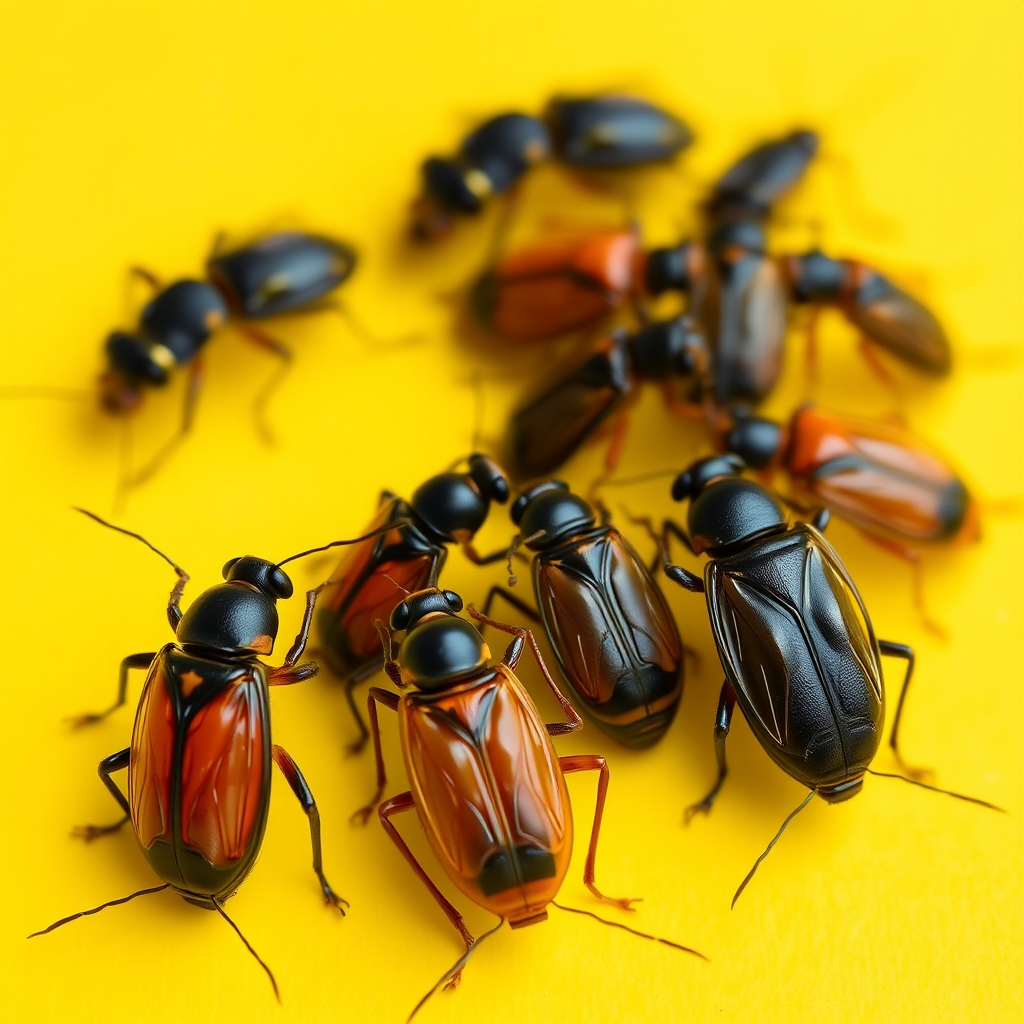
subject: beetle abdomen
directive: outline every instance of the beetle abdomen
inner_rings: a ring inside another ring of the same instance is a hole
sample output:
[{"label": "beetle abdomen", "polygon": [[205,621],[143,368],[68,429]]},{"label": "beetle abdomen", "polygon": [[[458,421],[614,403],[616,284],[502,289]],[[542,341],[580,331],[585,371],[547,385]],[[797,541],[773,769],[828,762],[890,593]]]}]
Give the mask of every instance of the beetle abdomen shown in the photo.
[{"label": "beetle abdomen", "polygon": [[147,679],[133,731],[128,784],[133,823],[140,846],[156,872],[178,890],[202,896],[230,894],[250,870],[261,843],[266,823],[269,790],[270,758],[266,681],[259,663],[232,663],[200,658],[169,644],[155,659]]},{"label": "beetle abdomen", "polygon": [[861,599],[833,548],[813,527],[799,523],[784,533],[768,538],[739,553],[709,562],[706,574],[708,608],[722,664],[750,726],[767,752],[786,772],[810,787],[831,786],[863,773],[878,747],[884,712],[884,695],[877,643]]}]

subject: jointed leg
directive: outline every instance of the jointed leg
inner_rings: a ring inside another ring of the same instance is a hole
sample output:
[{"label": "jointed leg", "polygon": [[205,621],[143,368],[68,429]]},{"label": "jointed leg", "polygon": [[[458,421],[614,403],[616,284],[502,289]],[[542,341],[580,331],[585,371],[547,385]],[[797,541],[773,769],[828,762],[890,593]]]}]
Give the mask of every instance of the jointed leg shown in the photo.
[{"label": "jointed leg", "polygon": [[100,779],[124,812],[124,816],[116,823],[106,826],[95,826],[91,825],[74,827],[71,836],[83,839],[88,842],[102,835],[109,834],[117,831],[129,821],[131,816],[131,809],[127,799],[110,777],[112,773],[128,767],[130,758],[130,748],[126,748],[101,761],[98,768]]},{"label": "jointed leg", "polygon": [[584,883],[593,895],[601,900],[618,904],[622,909],[631,910],[631,903],[638,902],[639,898],[617,898],[604,896],[596,886],[595,876],[597,847],[610,773],[604,757],[597,755],[571,755],[558,758],[563,773],[568,774],[573,772],[600,770],[595,812],[589,848],[584,871]]},{"label": "jointed leg", "polygon": [[467,608],[468,614],[478,621],[512,635],[515,639],[508,645],[502,662],[513,670],[521,657],[525,643],[529,643],[547,684],[559,703],[568,721],[563,723],[549,723],[546,727],[550,735],[562,735],[579,730],[583,725],[582,719],[570,701],[562,694],[542,657],[535,637],[532,631],[523,627],[517,627],[499,622],[479,612],[471,603]]},{"label": "jointed leg", "polygon": [[925,600],[922,567],[919,553],[910,547],[866,531],[860,531],[866,539],[899,558],[909,563],[912,574],[912,589],[914,605],[926,628],[941,639],[948,640],[948,633],[944,626],[929,615]]},{"label": "jointed leg", "polygon": [[[403,855],[417,876],[426,887],[461,937],[467,950],[473,945],[474,937],[466,925],[462,916],[444,896],[430,878],[389,819],[395,814],[413,809],[415,805],[411,793],[407,792],[391,798],[381,805],[378,812],[384,829]],[[458,985],[461,974],[461,970],[453,975],[446,987],[454,987]]]},{"label": "jointed leg", "polygon": [[115,703],[103,712],[81,715],[68,720],[72,727],[77,728],[97,723],[125,704],[129,669],[148,669],[158,652],[148,652],[128,656],[122,660],[119,672],[118,695]]},{"label": "jointed leg", "polygon": [[715,798],[720,790],[728,771],[726,761],[725,744],[730,729],[732,716],[736,698],[731,684],[724,680],[715,719],[714,739],[718,776],[712,789],[701,801],[688,807],[685,812],[684,819],[687,824],[697,812],[709,813]]},{"label": "jointed leg", "polygon": [[377,789],[370,802],[352,815],[350,820],[365,825],[374,808],[380,801],[387,783],[386,771],[382,752],[376,706],[376,702],[383,703],[393,711],[397,710],[400,700],[399,696],[377,687],[371,687],[367,699],[368,715],[370,723],[370,730],[373,740],[377,778]]},{"label": "jointed leg", "polygon": [[907,669],[897,703],[890,740],[890,746],[898,763],[905,772],[912,778],[921,780],[929,777],[934,773],[929,769],[910,766],[903,760],[898,747],[898,733],[905,702],[915,667],[915,654],[909,646],[879,639],[878,643],[880,652],[884,655],[901,658],[907,660]]},{"label": "jointed leg", "polygon": [[291,368],[293,356],[292,351],[282,343],[247,323],[238,323],[239,329],[249,340],[277,356],[283,362],[278,371],[272,375],[255,399],[253,409],[258,431],[266,443],[274,444],[274,436],[267,423],[265,412],[267,404],[273,392],[279,385]]},{"label": "jointed leg", "polygon": [[350,757],[361,752],[370,735],[354,697],[354,688],[359,684],[372,676],[382,669],[384,660],[382,656],[370,660],[346,678],[344,682],[344,689],[345,697],[359,732],[358,739],[346,745],[345,750]]},{"label": "jointed leg", "polygon": [[511,592],[499,586],[492,586],[486,598],[482,615],[489,616],[494,600],[499,597],[503,599],[532,622],[539,624],[541,620],[539,613],[527,603]]},{"label": "jointed leg", "polygon": [[320,883],[326,902],[337,907],[344,917],[344,906],[349,906],[348,902],[334,893],[324,875],[322,868],[322,857],[319,812],[312,794],[299,768],[284,748],[276,744],[272,747],[274,760],[298,799],[309,820],[313,858],[313,869]]}]

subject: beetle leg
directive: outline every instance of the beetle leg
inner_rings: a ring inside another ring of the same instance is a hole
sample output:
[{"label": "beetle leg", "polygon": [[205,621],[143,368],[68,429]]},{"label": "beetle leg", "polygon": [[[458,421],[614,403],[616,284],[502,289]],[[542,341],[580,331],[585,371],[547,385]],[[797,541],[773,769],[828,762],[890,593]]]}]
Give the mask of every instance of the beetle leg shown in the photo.
[{"label": "beetle leg", "polygon": [[268,685],[274,686],[283,685],[292,685],[313,677],[319,673],[319,666],[315,661],[290,667],[284,665],[271,671],[268,680]]},{"label": "beetle leg", "polygon": [[130,758],[130,746],[106,758],[98,765],[98,773],[102,782],[124,811],[124,815],[117,823],[105,826],[78,826],[73,829],[72,836],[89,842],[103,835],[116,832],[131,819],[131,809],[129,803],[114,781],[109,777],[112,773],[128,767]]},{"label": "beetle leg", "polygon": [[345,697],[359,732],[358,739],[345,745],[346,756],[359,755],[370,735],[362,715],[355,700],[353,691],[357,685],[371,677],[383,668],[384,660],[382,656],[370,660],[347,677],[344,682]]},{"label": "beetle leg", "polygon": [[[415,808],[411,792],[405,792],[389,799],[379,806],[378,813],[384,829],[403,855],[417,876],[425,886],[463,939],[467,951],[471,948],[475,940],[465,923],[462,916],[440,891],[423,868],[389,819],[392,815]],[[457,987],[461,977],[461,968],[449,980],[446,987]]]},{"label": "beetle leg", "polygon": [[377,687],[371,687],[367,699],[368,716],[370,723],[370,733],[373,739],[377,778],[377,790],[369,803],[352,814],[349,821],[365,825],[374,808],[379,804],[387,783],[386,770],[382,752],[376,706],[376,702],[383,703],[393,711],[397,711],[400,701],[399,696]]},{"label": "beetle leg", "polygon": [[728,680],[724,680],[715,719],[714,741],[718,773],[718,777],[711,791],[699,802],[686,808],[684,819],[687,825],[696,813],[709,813],[714,800],[721,788],[728,771],[726,760],[725,744],[730,728],[736,698],[732,687]]},{"label": "beetle leg", "polygon": [[461,545],[461,549],[466,558],[474,564],[480,566],[492,564],[505,560],[508,556],[508,548],[507,546],[486,555],[480,555],[476,550],[471,543],[466,542]]},{"label": "beetle leg", "polygon": [[817,384],[819,379],[818,366],[818,333],[817,329],[821,311],[820,303],[812,303],[807,314],[805,330],[805,368],[807,380],[813,385]]},{"label": "beetle leg", "polygon": [[128,488],[137,486],[151,477],[173,452],[181,442],[191,431],[201,389],[203,376],[203,357],[196,354],[188,364],[188,374],[181,422],[178,430],[141,469],[136,470],[122,482],[122,486]]},{"label": "beetle leg", "polygon": [[630,423],[628,415],[622,411],[611,421],[610,436],[604,459],[604,470],[589,486],[585,496],[587,501],[599,512],[602,527],[611,522],[611,515],[599,497],[600,489],[614,474],[619,465],[629,430]]},{"label": "beetle leg", "polygon": [[663,522],[663,536],[667,538],[669,534],[673,535],[682,543],[690,553],[696,555],[691,538],[681,526],[671,519],[665,519]]},{"label": "beetle leg", "polygon": [[158,276],[146,268],[137,265],[131,267],[129,271],[129,275],[142,281],[150,287],[154,291],[159,291],[161,287],[161,282]]},{"label": "beetle leg", "polygon": [[259,392],[253,404],[253,411],[258,431],[266,443],[273,444],[275,439],[266,421],[265,410],[272,393],[279,385],[291,368],[293,353],[287,346],[249,324],[241,322],[237,324],[240,331],[251,341],[272,353],[282,360],[282,364]]},{"label": "beetle leg", "polygon": [[595,877],[597,848],[610,774],[605,758],[599,755],[568,755],[559,758],[559,763],[564,774],[580,771],[600,770],[595,811],[589,847],[584,872],[584,884],[597,899],[618,904],[622,909],[631,910],[631,903],[640,902],[639,898],[618,898],[605,896],[597,889]]},{"label": "beetle leg", "polygon": [[879,358],[872,339],[866,335],[861,335],[858,344],[858,350],[861,357],[869,369],[880,382],[884,386],[895,392],[899,398],[899,392],[896,380]]},{"label": "beetle leg", "polygon": [[915,657],[913,649],[906,645],[879,639],[878,644],[880,652],[884,655],[905,659],[907,663],[907,669],[896,707],[890,739],[890,746],[897,761],[905,772],[913,778],[919,780],[933,777],[932,769],[909,766],[903,759],[898,749],[898,732],[906,698],[915,667]]},{"label": "beetle leg", "polygon": [[[300,629],[280,668],[276,671],[286,670],[294,667],[303,653],[307,644],[316,600],[326,587],[334,581],[328,580],[318,586],[306,592],[306,605]],[[311,674],[315,675],[319,669],[317,665],[316,670]]]},{"label": "beetle leg", "polygon": [[273,757],[276,764],[283,774],[308,817],[310,830],[313,858],[313,869],[317,876],[326,902],[337,907],[344,917],[345,912],[342,905],[349,906],[348,901],[337,895],[331,888],[323,872],[319,812],[309,786],[297,765],[284,748],[276,744],[273,747]]},{"label": "beetle leg", "polygon": [[[512,593],[499,586],[492,586],[486,598],[483,610],[483,616],[489,616],[492,604],[495,598],[501,597],[518,611],[532,621],[539,624],[541,620],[539,613],[527,603]],[[503,660],[508,664],[510,668],[515,668],[515,663],[509,660],[512,645],[510,645]],[[518,655],[516,655],[516,663],[518,660]]]},{"label": "beetle leg", "polygon": [[118,695],[115,703],[103,712],[80,715],[66,720],[75,728],[79,728],[99,722],[107,716],[124,705],[126,698],[128,675],[129,670],[133,668],[148,669],[155,657],[157,652],[149,652],[128,656],[122,660],[119,672]]},{"label": "beetle leg", "polygon": [[523,627],[517,627],[499,622],[479,612],[471,603],[466,609],[470,616],[485,625],[489,625],[516,637],[505,652],[513,660],[502,662],[512,669],[521,656],[523,640],[529,644],[532,650],[547,684],[559,703],[568,721],[560,723],[548,723],[546,727],[550,735],[562,735],[574,732],[583,727],[583,720],[570,701],[561,693],[542,656],[536,639],[532,631]]}]

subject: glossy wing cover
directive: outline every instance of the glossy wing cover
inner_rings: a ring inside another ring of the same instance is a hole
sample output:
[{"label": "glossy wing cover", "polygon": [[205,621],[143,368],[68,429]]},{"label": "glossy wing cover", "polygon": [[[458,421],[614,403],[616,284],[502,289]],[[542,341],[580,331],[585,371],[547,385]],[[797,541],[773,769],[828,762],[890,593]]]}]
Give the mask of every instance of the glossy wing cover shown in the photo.
[{"label": "glossy wing cover", "polygon": [[198,658],[168,644],[155,659],[145,685],[133,731],[128,776],[129,799],[137,840],[155,870],[176,888],[195,894],[229,895],[240,883],[255,861],[266,823],[271,759],[266,676],[260,663],[229,663]]},{"label": "glossy wing cover", "polygon": [[[404,598],[403,589],[414,592],[425,587],[436,562],[439,572],[448,553],[444,547],[432,544],[412,525],[404,525],[378,535],[348,549],[332,576],[335,581],[318,600],[316,616],[317,629],[326,651],[331,669],[342,675],[382,655],[381,641],[373,622],[379,620],[387,624],[394,607]],[[415,516],[410,505],[393,495],[386,495],[376,517],[364,532],[369,533],[387,524]]]},{"label": "glossy wing cover", "polygon": [[408,694],[399,707],[400,731],[410,785],[419,816],[431,846],[448,875],[465,895],[494,913],[514,921],[534,916],[555,896],[568,868],[572,845],[571,811],[565,782],[551,741],[528,694],[512,673],[501,665],[484,676],[438,694]]},{"label": "glossy wing cover", "polygon": [[953,469],[918,438],[900,426],[827,413],[811,406],[798,411],[791,424],[787,467],[796,487],[865,531],[917,543],[978,539],[979,527],[978,507]]},{"label": "glossy wing cover", "polygon": [[612,415],[633,386],[625,346],[616,338],[603,338],[582,362],[515,412],[510,423],[510,442],[513,466],[525,477],[547,475],[567,461],[595,430]]},{"label": "glossy wing cover", "polygon": [[878,748],[884,716],[884,691],[877,643],[863,603],[836,552],[814,527],[799,523],[783,534],[772,536],[735,555],[711,560],[705,570],[707,604],[722,665],[746,718],[762,746],[781,768],[807,786],[832,785],[862,774]]},{"label": "glossy wing cover", "polygon": [[596,722],[606,732],[628,746],[645,747],[659,740],[673,720],[682,692],[681,640],[667,604],[636,552],[615,529],[607,527],[592,532],[561,549],[535,558],[533,565],[534,590],[545,628],[567,683]]},{"label": "glossy wing cover", "polygon": [[639,240],[633,230],[616,230],[523,250],[504,259],[475,285],[471,302],[476,316],[486,326],[504,338],[526,341],[552,338],[599,322],[616,310],[633,287]]}]

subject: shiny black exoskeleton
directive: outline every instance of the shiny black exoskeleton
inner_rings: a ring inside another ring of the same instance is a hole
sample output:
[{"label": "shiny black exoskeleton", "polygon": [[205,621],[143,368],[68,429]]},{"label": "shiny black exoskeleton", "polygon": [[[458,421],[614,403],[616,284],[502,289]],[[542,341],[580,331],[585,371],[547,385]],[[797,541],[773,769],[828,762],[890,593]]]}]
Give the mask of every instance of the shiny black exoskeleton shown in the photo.
[{"label": "shiny black exoskeleton", "polygon": [[536,611],[504,589],[492,589],[487,605],[499,594],[531,618],[541,622],[570,689],[602,730],[629,747],[643,748],[660,740],[673,720],[683,690],[682,643],[663,596],[635,550],[611,524],[598,525],[595,510],[558,480],[535,485],[517,497],[510,512],[527,548],[536,553],[532,566]]},{"label": "shiny black exoskeleton", "polygon": [[478,564],[488,564],[505,558],[506,548],[483,556],[477,553],[471,542],[486,520],[492,502],[505,503],[509,496],[508,480],[499,466],[485,454],[471,454],[464,470],[451,470],[425,480],[407,502],[388,490],[381,493],[378,514],[368,529],[382,532],[349,552],[332,575],[332,583],[319,605],[315,623],[330,668],[346,680],[346,695],[361,736],[349,749],[360,750],[369,734],[351,693],[354,686],[379,670],[383,661],[377,623],[386,623],[404,591],[414,592],[435,584],[447,558],[449,544],[459,544],[468,558]]},{"label": "shiny black exoskeleton", "polygon": [[868,613],[842,561],[822,534],[829,519],[825,510],[812,523],[789,524],[782,503],[766,488],[739,475],[745,464],[734,454],[699,460],[677,478],[671,491],[675,500],[689,500],[688,531],[666,524],[694,553],[709,555],[703,579],[665,559],[665,570],[670,579],[688,590],[705,593],[714,636],[725,675],[715,723],[715,744],[719,773],[715,786],[690,812],[709,809],[726,776],[725,743],[737,700],[757,740],[782,769],[830,803],[845,800],[860,792],[863,776],[879,747],[885,709],[881,654],[907,659],[908,665],[890,742],[896,753],[899,716],[913,670],[913,653],[908,646],[876,640]]},{"label": "shiny black exoskeleton", "polygon": [[[544,475],[556,470],[604,423],[621,412],[630,399],[636,396],[640,382],[661,382],[672,407],[683,415],[694,408],[702,389],[707,362],[706,346],[690,318],[685,316],[654,323],[634,333],[619,328],[593,345],[583,359],[556,382],[549,385],[514,412],[510,426],[510,445],[513,469],[524,478]],[[679,382],[689,386],[689,392],[681,398],[674,389]]]},{"label": "shiny black exoskeleton", "polygon": [[648,102],[630,97],[609,95],[585,98],[554,98],[549,104],[543,119],[520,113],[504,113],[485,122],[465,138],[455,158],[429,157],[422,166],[422,195],[413,203],[413,235],[420,240],[431,240],[449,233],[457,216],[478,214],[490,197],[508,193],[531,167],[552,157],[570,166],[587,170],[618,170],[668,160],[692,142],[692,134],[684,123]]}]

